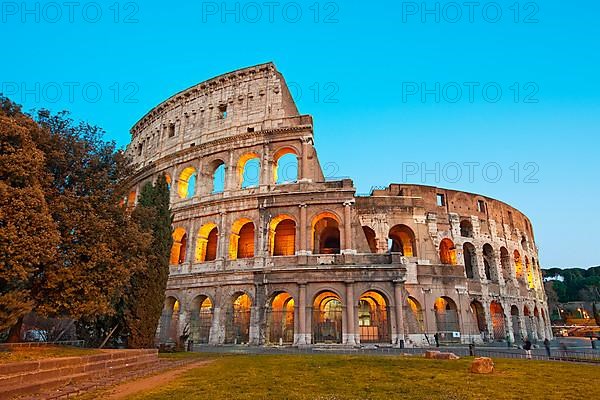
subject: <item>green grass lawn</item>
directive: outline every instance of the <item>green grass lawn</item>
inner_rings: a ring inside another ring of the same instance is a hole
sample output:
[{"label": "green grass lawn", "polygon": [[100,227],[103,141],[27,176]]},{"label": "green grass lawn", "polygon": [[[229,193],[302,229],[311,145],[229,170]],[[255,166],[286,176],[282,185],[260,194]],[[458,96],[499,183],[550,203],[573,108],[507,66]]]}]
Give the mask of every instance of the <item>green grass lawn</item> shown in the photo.
[{"label": "green grass lawn", "polygon": [[19,362],[31,361],[49,358],[55,358],[90,355],[99,353],[99,350],[89,349],[84,349],[72,347],[48,346],[44,346],[42,347],[18,348],[11,350],[4,350],[0,351],[0,364]]},{"label": "green grass lawn", "polygon": [[433,399],[447,400],[458,399],[589,399],[600,398],[600,366],[520,360],[495,360],[496,372],[492,375],[473,375],[467,371],[472,359],[463,359],[459,361],[440,361],[409,357],[312,355],[239,355],[215,356],[216,360],[208,366],[191,370],[178,379],[153,391],[136,396],[134,400],[225,399],[321,399],[325,400],[350,399]]}]

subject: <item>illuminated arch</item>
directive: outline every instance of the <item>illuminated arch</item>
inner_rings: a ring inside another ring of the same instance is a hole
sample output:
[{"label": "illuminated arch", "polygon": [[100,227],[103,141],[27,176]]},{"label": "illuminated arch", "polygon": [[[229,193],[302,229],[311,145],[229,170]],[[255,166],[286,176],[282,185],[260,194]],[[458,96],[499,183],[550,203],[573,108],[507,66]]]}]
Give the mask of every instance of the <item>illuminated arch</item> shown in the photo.
[{"label": "illuminated arch", "polygon": [[458,314],[458,309],[454,300],[449,297],[444,296],[437,298],[434,304],[434,309],[436,320],[436,325],[438,333],[440,333],[442,338],[447,338],[452,337],[451,333],[460,331],[459,319]]},{"label": "illuminated arch", "polygon": [[399,252],[403,255],[407,257],[411,257],[416,256],[416,242],[415,235],[412,229],[405,225],[400,224],[395,226],[390,229],[388,237],[392,240],[391,252]]},{"label": "illuminated arch", "polygon": [[177,332],[181,307],[179,300],[172,296],[168,296],[165,300],[160,321],[160,343],[176,343],[178,339],[178,335]]},{"label": "illuminated arch", "polygon": [[407,299],[407,305],[410,311],[407,315],[408,333],[411,334],[422,334],[426,331],[425,327],[423,310],[420,303],[413,297],[409,296]]},{"label": "illuminated arch", "polygon": [[521,256],[518,250],[514,250],[514,256],[515,274],[517,279],[523,279],[524,274],[523,271],[523,263],[521,257]]},{"label": "illuminated arch", "polygon": [[190,198],[194,196],[197,183],[197,172],[195,168],[191,167],[188,167],[183,170],[179,176],[177,189],[179,197],[182,199],[186,199]]},{"label": "illuminated arch", "polygon": [[526,273],[527,287],[530,289],[534,289],[534,285],[532,267],[528,257],[525,257],[525,267]]},{"label": "illuminated arch", "polygon": [[312,322],[313,338],[313,343],[342,343],[342,335],[343,307],[341,299],[337,294],[332,291],[323,291],[316,296],[313,302],[313,318]]},{"label": "illuminated arch", "polygon": [[232,231],[230,239],[229,254],[231,260],[254,257],[254,246],[255,226],[251,219],[243,218],[236,221],[232,226]]},{"label": "illuminated arch", "polygon": [[340,234],[340,220],[334,213],[328,212],[322,212],[313,218],[312,224],[313,242],[313,254],[339,254],[341,249]]},{"label": "illuminated arch", "polygon": [[190,312],[190,339],[195,343],[205,344],[209,343],[210,335],[214,310],[214,305],[210,297],[203,295],[199,295],[193,300]]},{"label": "illuminated arch", "polygon": [[198,235],[196,243],[195,260],[198,262],[214,261],[217,255],[218,241],[218,229],[216,224],[211,222],[202,226],[198,232]]},{"label": "illuminated arch", "polygon": [[184,228],[179,227],[175,229],[172,235],[173,241],[170,258],[170,263],[174,265],[181,264],[185,262],[187,250],[187,234]]},{"label": "illuminated arch", "polygon": [[172,179],[170,175],[171,174],[165,173],[165,182],[166,180],[168,190],[170,191],[172,186]]},{"label": "illuminated arch", "polygon": [[273,343],[284,343],[289,344],[293,343],[294,337],[294,310],[295,304],[294,300],[290,294],[286,292],[279,292],[273,297],[268,310],[269,315],[268,319],[268,342]]},{"label": "illuminated arch", "polygon": [[441,241],[439,248],[440,260],[442,264],[449,265],[457,265],[457,257],[456,248],[453,241],[447,238],[446,238]]},{"label": "illuminated arch", "polygon": [[358,317],[359,321],[360,337],[361,343],[389,343],[391,340],[391,333],[389,311],[387,298],[377,291],[367,291],[359,297]]},{"label": "illuminated arch", "polygon": [[294,182],[298,181],[298,152],[293,148],[285,147],[276,151],[273,158],[274,162],[273,171],[273,182],[276,184],[280,184]]},{"label": "illuminated arch", "polygon": [[290,256],[295,255],[296,223],[292,217],[288,215],[279,215],[271,220],[269,227],[269,247],[271,256]]},{"label": "illuminated arch", "polygon": [[137,191],[134,189],[132,189],[129,194],[127,198],[127,207],[129,207],[130,208],[135,206],[137,197]]},{"label": "illuminated arch", "polygon": [[226,314],[225,339],[225,344],[240,344],[249,342],[250,318],[251,315],[252,301],[249,295],[245,293],[239,293],[234,296],[231,305]]},{"label": "illuminated arch", "polygon": [[238,179],[238,183],[239,187],[244,188],[256,187],[259,186],[260,180],[260,155],[252,152],[244,154],[239,158],[237,166]]},{"label": "illuminated arch", "polygon": [[490,315],[492,322],[493,331],[493,335],[494,339],[498,341],[505,339],[506,335],[504,310],[501,304],[497,301],[493,301],[490,305]]}]

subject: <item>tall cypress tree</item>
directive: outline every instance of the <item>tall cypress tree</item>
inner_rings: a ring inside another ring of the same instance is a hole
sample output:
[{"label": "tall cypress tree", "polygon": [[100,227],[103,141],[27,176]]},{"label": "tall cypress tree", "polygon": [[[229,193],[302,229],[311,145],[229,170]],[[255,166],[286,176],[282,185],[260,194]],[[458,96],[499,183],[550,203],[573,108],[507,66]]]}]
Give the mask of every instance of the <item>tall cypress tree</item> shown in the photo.
[{"label": "tall cypress tree", "polygon": [[154,347],[155,334],[162,311],[165,298],[165,293],[169,272],[169,257],[172,244],[172,217],[169,207],[169,190],[165,175],[161,175],[155,185],[148,183],[142,188],[137,206],[133,213],[133,217],[144,231],[151,232],[152,236],[152,244],[145,259],[145,266],[132,276],[130,290],[127,297],[124,319],[128,336],[128,348],[149,348]]}]

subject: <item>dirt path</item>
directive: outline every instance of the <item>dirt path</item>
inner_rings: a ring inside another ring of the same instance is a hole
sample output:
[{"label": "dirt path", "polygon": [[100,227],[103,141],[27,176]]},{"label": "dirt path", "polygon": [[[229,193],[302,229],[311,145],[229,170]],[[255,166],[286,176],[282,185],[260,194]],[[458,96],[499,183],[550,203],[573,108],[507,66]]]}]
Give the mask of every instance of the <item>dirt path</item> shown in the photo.
[{"label": "dirt path", "polygon": [[133,395],[146,391],[148,391],[171,382],[184,373],[192,369],[204,366],[212,362],[214,360],[205,360],[188,364],[181,367],[151,376],[120,384],[108,391],[105,398],[108,400],[121,400]]}]

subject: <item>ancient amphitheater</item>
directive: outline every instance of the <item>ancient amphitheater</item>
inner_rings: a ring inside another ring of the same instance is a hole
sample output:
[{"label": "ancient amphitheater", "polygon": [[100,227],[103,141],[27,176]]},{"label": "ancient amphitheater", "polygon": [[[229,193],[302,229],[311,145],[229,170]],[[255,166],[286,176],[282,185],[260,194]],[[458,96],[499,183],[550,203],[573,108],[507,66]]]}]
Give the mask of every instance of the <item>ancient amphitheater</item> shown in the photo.
[{"label": "ancient amphitheater", "polygon": [[420,346],[433,343],[436,332],[442,342],[472,342],[531,339],[540,340],[552,336],[532,225],[526,216],[511,206],[485,196],[427,186],[396,184],[359,197],[351,180],[325,178],[314,146],[312,117],[299,113],[284,79],[272,63],[268,63],[224,74],[178,93],[149,112],[131,129],[132,139],[128,151],[138,167],[127,202],[134,204],[141,187],[163,173],[170,182],[174,229],[167,297],[156,339],[169,343],[188,330],[194,344],[306,345],[333,344],[352,346],[368,343],[392,346]]}]

